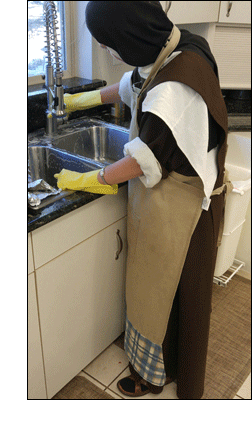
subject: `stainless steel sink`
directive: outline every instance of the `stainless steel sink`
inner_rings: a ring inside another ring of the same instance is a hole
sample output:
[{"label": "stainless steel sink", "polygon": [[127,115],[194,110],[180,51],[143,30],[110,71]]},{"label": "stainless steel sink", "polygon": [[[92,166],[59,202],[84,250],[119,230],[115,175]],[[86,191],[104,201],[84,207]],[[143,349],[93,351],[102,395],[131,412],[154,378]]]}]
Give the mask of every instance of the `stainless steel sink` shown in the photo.
[{"label": "stainless steel sink", "polygon": [[129,136],[128,131],[108,124],[106,125],[96,125],[86,128],[81,128],[72,133],[60,135],[55,137],[52,143],[57,148],[66,150],[66,151],[86,157],[103,164],[106,165],[110,164],[124,157],[123,152],[124,144],[128,142]]},{"label": "stainless steel sink", "polygon": [[[51,139],[41,130],[30,135],[28,139],[28,156],[31,181],[42,179],[55,188],[57,188],[57,181],[54,177],[54,174],[58,173],[64,168],[70,170],[84,173],[108,165],[117,161],[124,157],[123,152],[124,144],[128,142],[129,136],[128,130],[93,118],[86,118],[81,120],[75,120],[59,127],[58,134]],[[73,193],[72,191],[62,191],[59,195],[51,196],[41,202],[40,206],[33,209],[39,209],[60,199]]]},{"label": "stainless steel sink", "polygon": [[[68,152],[63,151],[47,146],[36,146],[28,146],[28,159],[29,173],[32,182],[33,181],[40,179],[44,180],[53,187],[57,189],[57,180],[54,176],[54,174],[58,173],[64,168],[73,171],[82,172],[82,173],[94,170],[99,168],[103,165],[94,162],[85,158],[79,157]],[[33,209],[40,209],[56,201],[57,200],[70,195],[74,192],[66,190],[54,196],[50,196],[41,202],[41,204]]]}]

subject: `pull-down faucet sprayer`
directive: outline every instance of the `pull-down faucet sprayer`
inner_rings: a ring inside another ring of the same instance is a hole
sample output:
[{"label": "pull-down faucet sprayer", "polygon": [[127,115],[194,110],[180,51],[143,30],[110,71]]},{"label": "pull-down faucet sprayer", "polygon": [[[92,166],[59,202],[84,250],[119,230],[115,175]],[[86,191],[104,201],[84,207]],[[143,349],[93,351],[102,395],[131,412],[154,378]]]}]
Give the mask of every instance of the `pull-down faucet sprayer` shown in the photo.
[{"label": "pull-down faucet sprayer", "polygon": [[64,92],[62,84],[63,72],[61,49],[58,41],[57,30],[57,23],[58,25],[56,7],[54,1],[44,1],[44,17],[46,29],[46,67],[45,84],[47,91],[47,109],[46,113],[47,117],[46,132],[50,137],[57,132],[57,123],[62,122],[66,115],[64,101]]}]

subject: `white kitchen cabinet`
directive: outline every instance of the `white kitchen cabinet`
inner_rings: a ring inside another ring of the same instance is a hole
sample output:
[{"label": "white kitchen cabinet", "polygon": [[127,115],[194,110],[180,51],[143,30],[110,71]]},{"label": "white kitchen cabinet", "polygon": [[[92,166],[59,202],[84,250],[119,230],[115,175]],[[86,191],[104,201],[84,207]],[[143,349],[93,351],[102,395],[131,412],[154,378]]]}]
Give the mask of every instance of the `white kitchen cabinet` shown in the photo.
[{"label": "white kitchen cabinet", "polygon": [[[124,316],[124,291],[126,264],[126,216],[41,267],[36,272],[39,310],[48,399],[52,397],[121,334],[123,330]],[[123,242],[123,248],[117,260],[115,258],[120,245],[117,230]]]},{"label": "white kitchen cabinet", "polygon": [[34,266],[33,255],[32,248],[31,235],[29,232],[28,237],[28,274],[32,273],[34,270]]},{"label": "white kitchen cabinet", "polygon": [[51,222],[46,225],[39,228],[32,232],[32,238],[35,269],[40,267],[84,240],[92,236],[106,227],[123,217],[127,214],[127,184],[118,189],[117,195],[111,195],[103,196]]},{"label": "white kitchen cabinet", "polygon": [[176,24],[181,24],[218,22],[220,1],[174,1],[170,2],[166,1],[161,1],[162,6],[165,11],[169,3],[171,3],[170,8],[168,14],[169,19]]},{"label": "white kitchen cabinet", "polygon": [[[29,374],[29,398],[51,398],[82,369],[122,333],[125,320],[124,290],[126,263],[126,225],[127,203],[127,184],[118,190],[117,196],[104,196],[53,221],[32,232],[28,237],[28,269],[35,272],[30,276],[34,287],[31,310],[28,315],[28,331],[34,334],[33,327],[37,328],[37,340],[30,338],[28,357],[31,358]],[[38,380],[35,373],[44,366],[44,377],[47,394],[38,397],[35,384]],[[44,365],[39,357],[33,354],[38,351],[38,340],[41,341]],[[120,237],[123,242],[123,249],[116,261],[114,258],[120,246]],[[36,306],[40,318],[34,319],[34,310]]]},{"label": "white kitchen cabinet", "polygon": [[[243,169],[251,170],[251,132],[233,132],[228,134],[228,148],[226,160],[226,163],[240,168],[243,173]],[[242,268],[240,273],[247,279],[251,280],[251,200],[246,213],[245,221],[239,241],[236,253],[235,258],[245,263],[245,266]]]},{"label": "white kitchen cabinet", "polygon": [[28,399],[47,399],[46,390],[44,370],[43,363],[42,351],[39,327],[38,313],[36,296],[35,283],[35,277],[33,272],[28,277],[28,324],[29,322],[28,331]]},{"label": "white kitchen cabinet", "polygon": [[[220,23],[241,24],[251,24],[251,1],[235,1],[231,2],[227,1],[221,1],[220,10],[219,21]],[[229,15],[228,13],[229,10]]]}]

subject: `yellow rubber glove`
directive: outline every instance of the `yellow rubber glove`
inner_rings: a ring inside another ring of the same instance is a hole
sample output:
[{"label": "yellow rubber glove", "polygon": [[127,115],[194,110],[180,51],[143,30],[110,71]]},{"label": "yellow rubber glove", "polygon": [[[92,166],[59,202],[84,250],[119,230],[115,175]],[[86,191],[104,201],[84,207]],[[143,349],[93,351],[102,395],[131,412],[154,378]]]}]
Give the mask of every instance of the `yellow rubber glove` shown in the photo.
[{"label": "yellow rubber glove", "polygon": [[79,110],[83,110],[95,107],[101,105],[102,105],[100,90],[95,90],[93,91],[88,92],[73,94],[74,95],[66,94],[64,96],[64,102],[66,106],[66,113],[68,114],[75,111]]},{"label": "yellow rubber glove", "polygon": [[65,190],[65,189],[82,191],[100,194],[117,194],[118,190],[118,184],[110,185],[104,185],[99,183],[97,176],[100,170],[95,170],[90,172],[82,173],[74,172],[66,169],[62,169],[60,173],[53,176],[57,179],[57,184],[58,188]]}]

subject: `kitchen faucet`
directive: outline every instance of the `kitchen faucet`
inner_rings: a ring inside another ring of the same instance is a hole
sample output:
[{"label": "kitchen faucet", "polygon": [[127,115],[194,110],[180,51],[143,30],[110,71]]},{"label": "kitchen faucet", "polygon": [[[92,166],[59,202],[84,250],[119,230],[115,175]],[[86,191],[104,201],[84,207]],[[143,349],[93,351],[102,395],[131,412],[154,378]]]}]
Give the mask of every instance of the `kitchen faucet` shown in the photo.
[{"label": "kitchen faucet", "polygon": [[57,132],[57,124],[63,122],[63,120],[66,116],[64,100],[64,92],[62,84],[63,73],[62,58],[60,50],[62,50],[58,42],[57,31],[57,16],[56,7],[54,1],[44,1],[43,11],[44,9],[44,18],[46,29],[46,65],[45,86],[47,90],[47,105],[46,116],[47,120],[46,127],[46,134],[51,136]]}]

